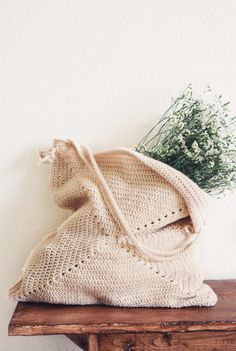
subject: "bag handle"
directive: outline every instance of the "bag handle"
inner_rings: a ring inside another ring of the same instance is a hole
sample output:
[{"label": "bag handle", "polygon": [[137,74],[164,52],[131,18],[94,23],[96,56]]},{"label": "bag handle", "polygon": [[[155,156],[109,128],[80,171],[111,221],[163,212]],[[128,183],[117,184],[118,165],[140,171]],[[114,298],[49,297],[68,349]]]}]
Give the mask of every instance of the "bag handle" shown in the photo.
[{"label": "bag handle", "polygon": [[170,250],[164,251],[158,250],[154,250],[138,240],[129,225],[120,209],[112,192],[99,167],[91,150],[84,146],[76,147],[76,148],[80,156],[87,166],[90,171],[95,175],[97,181],[104,198],[104,200],[114,218],[118,221],[121,228],[126,234],[128,238],[130,243],[138,249],[140,253],[152,260],[159,262],[175,256],[179,254],[188,248],[198,237],[198,233],[191,235],[192,236],[184,241],[178,248]]}]

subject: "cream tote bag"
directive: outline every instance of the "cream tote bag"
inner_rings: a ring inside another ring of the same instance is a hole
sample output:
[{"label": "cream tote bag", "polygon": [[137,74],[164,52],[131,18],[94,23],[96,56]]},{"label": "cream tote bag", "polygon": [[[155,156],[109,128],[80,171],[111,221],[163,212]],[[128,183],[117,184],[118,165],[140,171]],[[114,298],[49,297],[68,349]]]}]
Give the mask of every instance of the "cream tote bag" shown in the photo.
[{"label": "cream tote bag", "polygon": [[55,140],[51,149],[39,153],[42,162],[50,163],[50,189],[55,202],[59,207],[71,210],[71,214],[56,230],[45,237],[32,252],[24,267],[21,279],[10,289],[9,294],[14,300],[83,305],[92,304],[138,307],[144,306],[157,307],[210,306],[216,304],[217,298],[211,287],[203,283],[203,274],[196,250],[198,239],[204,225],[207,196],[199,187],[183,174],[161,162],[154,160],[132,150],[123,148],[103,151],[94,154],[85,146],[77,147],[73,141]]}]

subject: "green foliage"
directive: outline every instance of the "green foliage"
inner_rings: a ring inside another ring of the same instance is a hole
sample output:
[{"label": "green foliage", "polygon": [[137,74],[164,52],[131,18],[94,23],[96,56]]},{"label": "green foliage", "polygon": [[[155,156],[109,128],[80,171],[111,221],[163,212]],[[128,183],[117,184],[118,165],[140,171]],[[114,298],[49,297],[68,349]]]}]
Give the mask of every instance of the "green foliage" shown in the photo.
[{"label": "green foliage", "polygon": [[221,96],[214,96],[209,103],[206,99],[211,95],[209,87],[200,98],[195,98],[193,95],[192,87],[190,84],[185,90],[172,104],[157,123],[140,142],[135,150],[150,157],[163,162],[182,172],[196,183],[203,189],[210,193],[220,193],[227,189],[232,189],[236,183],[236,118],[230,116],[230,112],[228,108],[229,103],[224,103]]}]

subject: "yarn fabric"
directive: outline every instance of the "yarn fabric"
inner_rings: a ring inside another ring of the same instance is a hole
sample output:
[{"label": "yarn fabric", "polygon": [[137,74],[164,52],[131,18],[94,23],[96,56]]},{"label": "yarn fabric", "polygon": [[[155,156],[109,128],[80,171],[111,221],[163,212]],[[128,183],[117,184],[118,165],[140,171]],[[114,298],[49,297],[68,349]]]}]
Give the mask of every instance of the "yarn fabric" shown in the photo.
[{"label": "yarn fabric", "polygon": [[82,146],[78,147],[70,140],[66,141],[55,139],[52,147],[39,153],[41,161],[50,164],[50,190],[55,202],[59,207],[71,210],[70,215],[55,231],[47,235],[33,250],[24,267],[21,279],[9,291],[9,296],[15,300],[84,305],[93,304],[102,304],[127,307],[159,307],[210,306],[216,304],[217,298],[211,287],[203,283],[203,270],[198,258],[197,245],[199,234],[203,235],[208,195],[182,173],[163,163],[152,159],[130,149],[121,148],[92,153],[89,148]]}]

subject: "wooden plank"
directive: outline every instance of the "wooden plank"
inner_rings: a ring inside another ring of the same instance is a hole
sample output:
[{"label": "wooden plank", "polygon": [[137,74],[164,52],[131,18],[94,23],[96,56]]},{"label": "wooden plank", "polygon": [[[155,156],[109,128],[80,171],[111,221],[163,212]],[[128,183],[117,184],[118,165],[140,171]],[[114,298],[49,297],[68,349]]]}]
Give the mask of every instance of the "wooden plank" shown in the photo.
[{"label": "wooden plank", "polygon": [[89,334],[110,333],[175,332],[217,330],[236,330],[236,280],[214,280],[207,283],[214,288],[217,294],[219,299],[217,304],[213,307],[195,307],[178,309],[160,308],[124,308],[100,306],[73,306],[33,303],[18,303],[15,311],[9,326],[9,335],[33,335],[66,334]]},{"label": "wooden plank", "polygon": [[186,350],[197,351],[236,351],[236,332],[217,332],[209,331],[207,332],[177,333],[161,333],[131,334],[127,335],[117,334],[107,334],[99,336],[99,349],[103,351],[159,351],[157,350],[166,351],[182,351]]},{"label": "wooden plank", "polygon": [[99,351],[98,340],[98,336],[96,335],[92,335],[94,334],[88,336],[88,351]]}]

